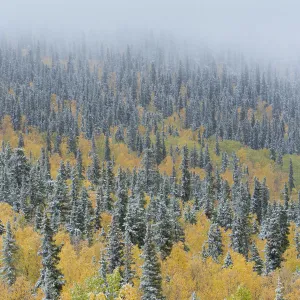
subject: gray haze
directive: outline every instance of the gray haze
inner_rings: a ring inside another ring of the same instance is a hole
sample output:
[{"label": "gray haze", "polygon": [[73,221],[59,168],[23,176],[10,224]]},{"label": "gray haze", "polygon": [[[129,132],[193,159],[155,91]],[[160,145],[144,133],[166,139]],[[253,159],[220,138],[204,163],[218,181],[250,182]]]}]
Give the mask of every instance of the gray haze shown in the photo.
[{"label": "gray haze", "polygon": [[169,33],[190,43],[206,42],[216,46],[233,46],[241,50],[261,54],[284,56],[284,54],[297,55],[300,48],[300,39],[299,35],[300,25],[299,13],[300,9],[300,2],[296,0],[201,0],[187,0],[183,1],[173,0],[155,0],[149,1],[137,0],[8,0],[0,0],[0,29],[8,35],[13,33],[32,32],[41,32],[55,34],[70,34],[95,31],[113,32],[122,30],[128,33],[148,31]]}]

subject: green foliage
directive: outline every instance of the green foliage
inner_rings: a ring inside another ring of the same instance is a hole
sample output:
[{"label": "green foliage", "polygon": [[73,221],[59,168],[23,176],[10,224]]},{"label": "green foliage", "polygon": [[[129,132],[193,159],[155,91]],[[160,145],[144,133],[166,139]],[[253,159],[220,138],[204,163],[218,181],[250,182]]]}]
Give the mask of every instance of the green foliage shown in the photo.
[{"label": "green foliage", "polygon": [[87,278],[83,284],[75,284],[74,288],[71,290],[71,294],[72,300],[86,300],[90,299],[90,295],[98,295],[102,293],[106,295],[107,299],[114,299],[117,297],[121,287],[121,277],[120,272],[117,267],[112,274],[107,275],[107,279],[106,281],[98,275]]},{"label": "green foliage", "polygon": [[252,298],[251,294],[248,288],[241,285],[239,287],[238,285],[237,291],[228,299],[231,300],[251,300]]}]

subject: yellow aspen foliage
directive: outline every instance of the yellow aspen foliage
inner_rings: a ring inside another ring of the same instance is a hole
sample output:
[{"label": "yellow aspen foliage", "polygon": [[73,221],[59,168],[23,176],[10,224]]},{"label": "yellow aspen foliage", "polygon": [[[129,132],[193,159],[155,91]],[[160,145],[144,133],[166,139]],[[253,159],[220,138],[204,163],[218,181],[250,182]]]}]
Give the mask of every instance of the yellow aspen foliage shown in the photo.
[{"label": "yellow aspen foliage", "polygon": [[36,297],[32,295],[32,290],[34,286],[22,276],[19,276],[13,286],[11,287],[8,286],[1,281],[0,282],[0,300],[26,300],[41,299],[41,297],[36,298]]},{"label": "yellow aspen foliage", "polygon": [[5,203],[0,203],[0,219],[4,225],[5,224],[9,221],[12,223],[13,223],[13,219],[15,214],[12,208],[9,204]]},{"label": "yellow aspen foliage", "polygon": [[116,168],[117,170],[118,166],[120,166],[125,169],[127,169],[131,170],[135,167],[139,166],[142,159],[138,157],[133,154],[134,153],[129,153],[129,151],[128,147],[124,144],[116,144],[111,147],[112,156],[115,158]]},{"label": "yellow aspen foliage", "polygon": [[112,219],[111,215],[106,212],[103,212],[101,215],[101,226],[104,228],[105,232],[108,232],[110,224],[111,224],[111,219]]},{"label": "yellow aspen foliage", "polygon": [[227,169],[226,172],[221,175],[223,179],[228,181],[229,185],[232,185],[233,183],[233,175],[231,171]]},{"label": "yellow aspen foliage", "polygon": [[38,254],[41,242],[41,236],[34,231],[32,227],[28,226],[24,228],[20,228],[15,232],[16,242],[19,248],[17,257],[18,263],[18,271],[29,280],[34,285],[38,279],[40,274],[41,262],[41,258]]},{"label": "yellow aspen foliage", "polygon": [[102,293],[100,293],[96,295],[95,295],[91,293],[90,297],[88,298],[91,300],[107,300],[107,298],[104,293],[100,292]]},{"label": "yellow aspen foliage", "polygon": [[137,300],[141,299],[141,296],[137,287],[130,285],[131,284],[127,284],[123,286],[122,287],[119,293],[119,298],[118,296],[117,300]]},{"label": "yellow aspen foliage", "polygon": [[50,99],[51,103],[51,109],[55,111],[55,112],[59,112],[58,111],[57,96],[54,94],[51,95],[51,101]]},{"label": "yellow aspen foliage", "polygon": [[11,147],[17,147],[18,140],[18,136],[16,132],[14,131],[13,126],[11,121],[11,117],[6,115],[2,120],[1,125],[1,133],[0,137],[1,141],[11,142],[10,143]]},{"label": "yellow aspen foliage", "polygon": [[168,155],[162,162],[159,166],[159,170],[161,173],[165,173],[166,175],[171,176],[172,172],[173,164],[171,156]]},{"label": "yellow aspen foliage", "polygon": [[138,287],[140,286],[140,282],[139,278],[140,278],[142,274],[142,270],[141,267],[143,263],[143,260],[141,256],[141,248],[140,250],[136,244],[132,249],[132,253],[133,261],[135,262],[132,266],[132,270],[134,271],[135,275],[134,279],[133,277],[133,282],[134,286]]}]

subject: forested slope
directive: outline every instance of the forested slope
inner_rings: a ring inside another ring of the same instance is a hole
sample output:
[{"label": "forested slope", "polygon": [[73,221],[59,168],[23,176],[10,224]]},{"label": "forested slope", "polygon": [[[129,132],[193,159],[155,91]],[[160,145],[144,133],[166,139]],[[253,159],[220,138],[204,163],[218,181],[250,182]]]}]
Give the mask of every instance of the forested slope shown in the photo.
[{"label": "forested slope", "polygon": [[86,44],[59,45],[21,40],[16,44],[1,40],[0,55],[0,140],[2,147],[0,154],[0,245],[2,249],[0,299],[254,299],[281,299],[299,299],[300,217],[300,176],[298,170],[300,166],[299,97],[300,92],[299,69],[276,71],[276,65],[263,66],[232,52],[215,55],[208,52],[186,56],[179,51],[151,42],[130,47]]}]

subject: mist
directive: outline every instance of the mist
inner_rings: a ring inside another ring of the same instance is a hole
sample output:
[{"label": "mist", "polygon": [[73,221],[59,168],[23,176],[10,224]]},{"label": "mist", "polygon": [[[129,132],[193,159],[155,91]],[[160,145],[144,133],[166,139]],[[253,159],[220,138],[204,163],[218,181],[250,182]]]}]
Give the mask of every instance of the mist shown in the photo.
[{"label": "mist", "polygon": [[75,0],[53,1],[35,0],[2,0],[0,14],[0,29],[7,35],[27,32],[38,34],[68,36],[82,33],[101,32],[109,35],[118,32],[126,33],[122,38],[130,37],[134,34],[151,31],[157,34],[166,33],[192,44],[204,43],[216,48],[221,47],[230,47],[256,55],[274,56],[283,58],[287,56],[292,57],[298,56],[300,41],[298,34],[300,27],[300,20],[298,13],[300,6],[299,2],[294,0],[260,1],[256,0],[248,1],[229,0],[225,1],[218,0],[206,1],[201,0],[173,1],[168,0],[162,1],[155,0],[149,1],[134,0],[126,1],[116,0],[106,1],[89,0],[83,1]]}]

